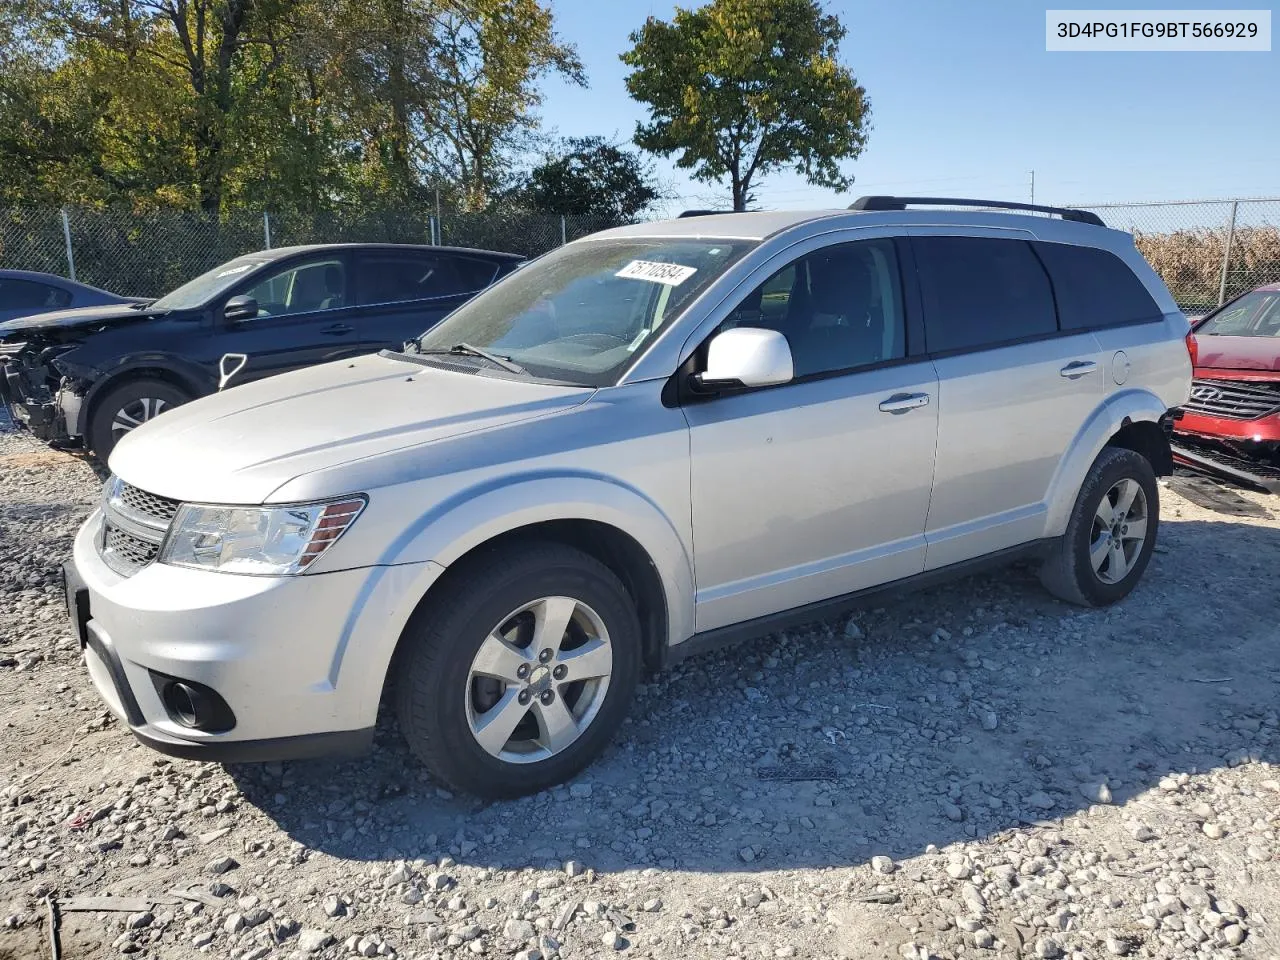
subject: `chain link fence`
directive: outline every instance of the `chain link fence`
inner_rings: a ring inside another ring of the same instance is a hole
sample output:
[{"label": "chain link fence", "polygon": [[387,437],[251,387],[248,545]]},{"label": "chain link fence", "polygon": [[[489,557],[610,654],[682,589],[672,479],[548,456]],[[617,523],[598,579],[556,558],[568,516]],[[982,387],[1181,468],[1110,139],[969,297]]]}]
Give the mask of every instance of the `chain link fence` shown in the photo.
[{"label": "chain link fence", "polygon": [[381,242],[452,245],[492,249],[534,256],[593,232],[618,224],[607,218],[495,212],[446,214],[441,218],[404,209],[360,211],[314,215],[283,215],[239,210],[217,219],[185,211],[136,212],[66,208],[62,210],[0,209],[0,267],[54,273],[127,295],[157,296],[238,255],[263,249],[314,243]]},{"label": "chain link fence", "polygon": [[1280,197],[1231,200],[1089,205],[1070,205],[1097,212],[1108,226],[1133,233],[1138,247],[1163,279],[1182,310],[1190,315],[1204,314],[1221,303],[1262,284],[1280,282]]}]

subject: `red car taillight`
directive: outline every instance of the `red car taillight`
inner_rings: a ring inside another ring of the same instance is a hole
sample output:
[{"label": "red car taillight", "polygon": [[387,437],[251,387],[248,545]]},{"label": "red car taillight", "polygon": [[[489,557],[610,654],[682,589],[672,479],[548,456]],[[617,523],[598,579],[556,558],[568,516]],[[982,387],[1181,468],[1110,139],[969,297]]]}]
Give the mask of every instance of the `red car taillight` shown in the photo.
[{"label": "red car taillight", "polygon": [[1189,356],[1193,367],[1197,366],[1198,360],[1198,343],[1194,331],[1190,331],[1186,336],[1185,340]]}]

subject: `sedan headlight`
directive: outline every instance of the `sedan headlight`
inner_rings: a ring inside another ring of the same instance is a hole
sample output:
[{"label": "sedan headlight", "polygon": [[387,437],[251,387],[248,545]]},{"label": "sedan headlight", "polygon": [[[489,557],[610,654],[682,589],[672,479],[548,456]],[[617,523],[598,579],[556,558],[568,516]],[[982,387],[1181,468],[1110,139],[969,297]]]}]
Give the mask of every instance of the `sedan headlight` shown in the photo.
[{"label": "sedan headlight", "polygon": [[357,518],[367,502],[363,495],[336,501],[274,507],[252,507],[185,504],[179,509],[159,557],[161,563],[231,573],[264,575],[289,575],[301,573],[327,550]]}]

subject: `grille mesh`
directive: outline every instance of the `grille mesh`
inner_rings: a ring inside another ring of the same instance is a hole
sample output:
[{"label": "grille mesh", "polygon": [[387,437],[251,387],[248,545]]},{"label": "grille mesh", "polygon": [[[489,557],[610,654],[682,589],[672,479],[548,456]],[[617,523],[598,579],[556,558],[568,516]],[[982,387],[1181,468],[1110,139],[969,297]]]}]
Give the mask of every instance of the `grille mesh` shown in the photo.
[{"label": "grille mesh", "polygon": [[119,498],[123,506],[132,512],[167,522],[172,520],[180,505],[179,501],[149,493],[124,482],[121,486]]},{"label": "grille mesh", "polygon": [[114,565],[120,568],[127,568],[131,573],[155,560],[160,544],[138,538],[119,528],[107,521],[105,525],[104,550],[104,557],[110,561],[115,561]]},{"label": "grille mesh", "polygon": [[1256,419],[1280,409],[1280,383],[1235,380],[1195,379],[1192,385],[1191,397],[1183,407],[1188,410],[1211,416],[1243,420]]}]

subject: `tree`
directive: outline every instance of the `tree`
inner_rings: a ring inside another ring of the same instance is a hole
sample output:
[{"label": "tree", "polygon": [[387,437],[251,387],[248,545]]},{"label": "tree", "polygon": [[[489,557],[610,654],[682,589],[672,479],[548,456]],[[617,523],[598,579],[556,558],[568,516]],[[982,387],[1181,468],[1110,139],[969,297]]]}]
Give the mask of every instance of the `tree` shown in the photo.
[{"label": "tree", "polygon": [[696,10],[678,9],[672,23],[651,18],[630,37],[633,47],[620,58],[633,69],[625,81],[630,96],[649,107],[650,121],[637,124],[635,142],[644,149],[666,156],[677,154],[676,166],[692,170],[694,178],[712,183],[730,179],[734,210],[745,210],[756,177],[790,166],[815,185],[845,190],[853,181],[838,165],[861,154],[869,132],[870,103],[851,71],[837,61],[838,45],[847,32],[836,16],[824,14],[817,0],[715,0]]},{"label": "tree", "polygon": [[630,220],[661,197],[652,179],[652,172],[637,154],[623,149],[601,137],[569,138],[531,172],[523,193],[534,210],[563,215],[595,215],[615,220]]}]

